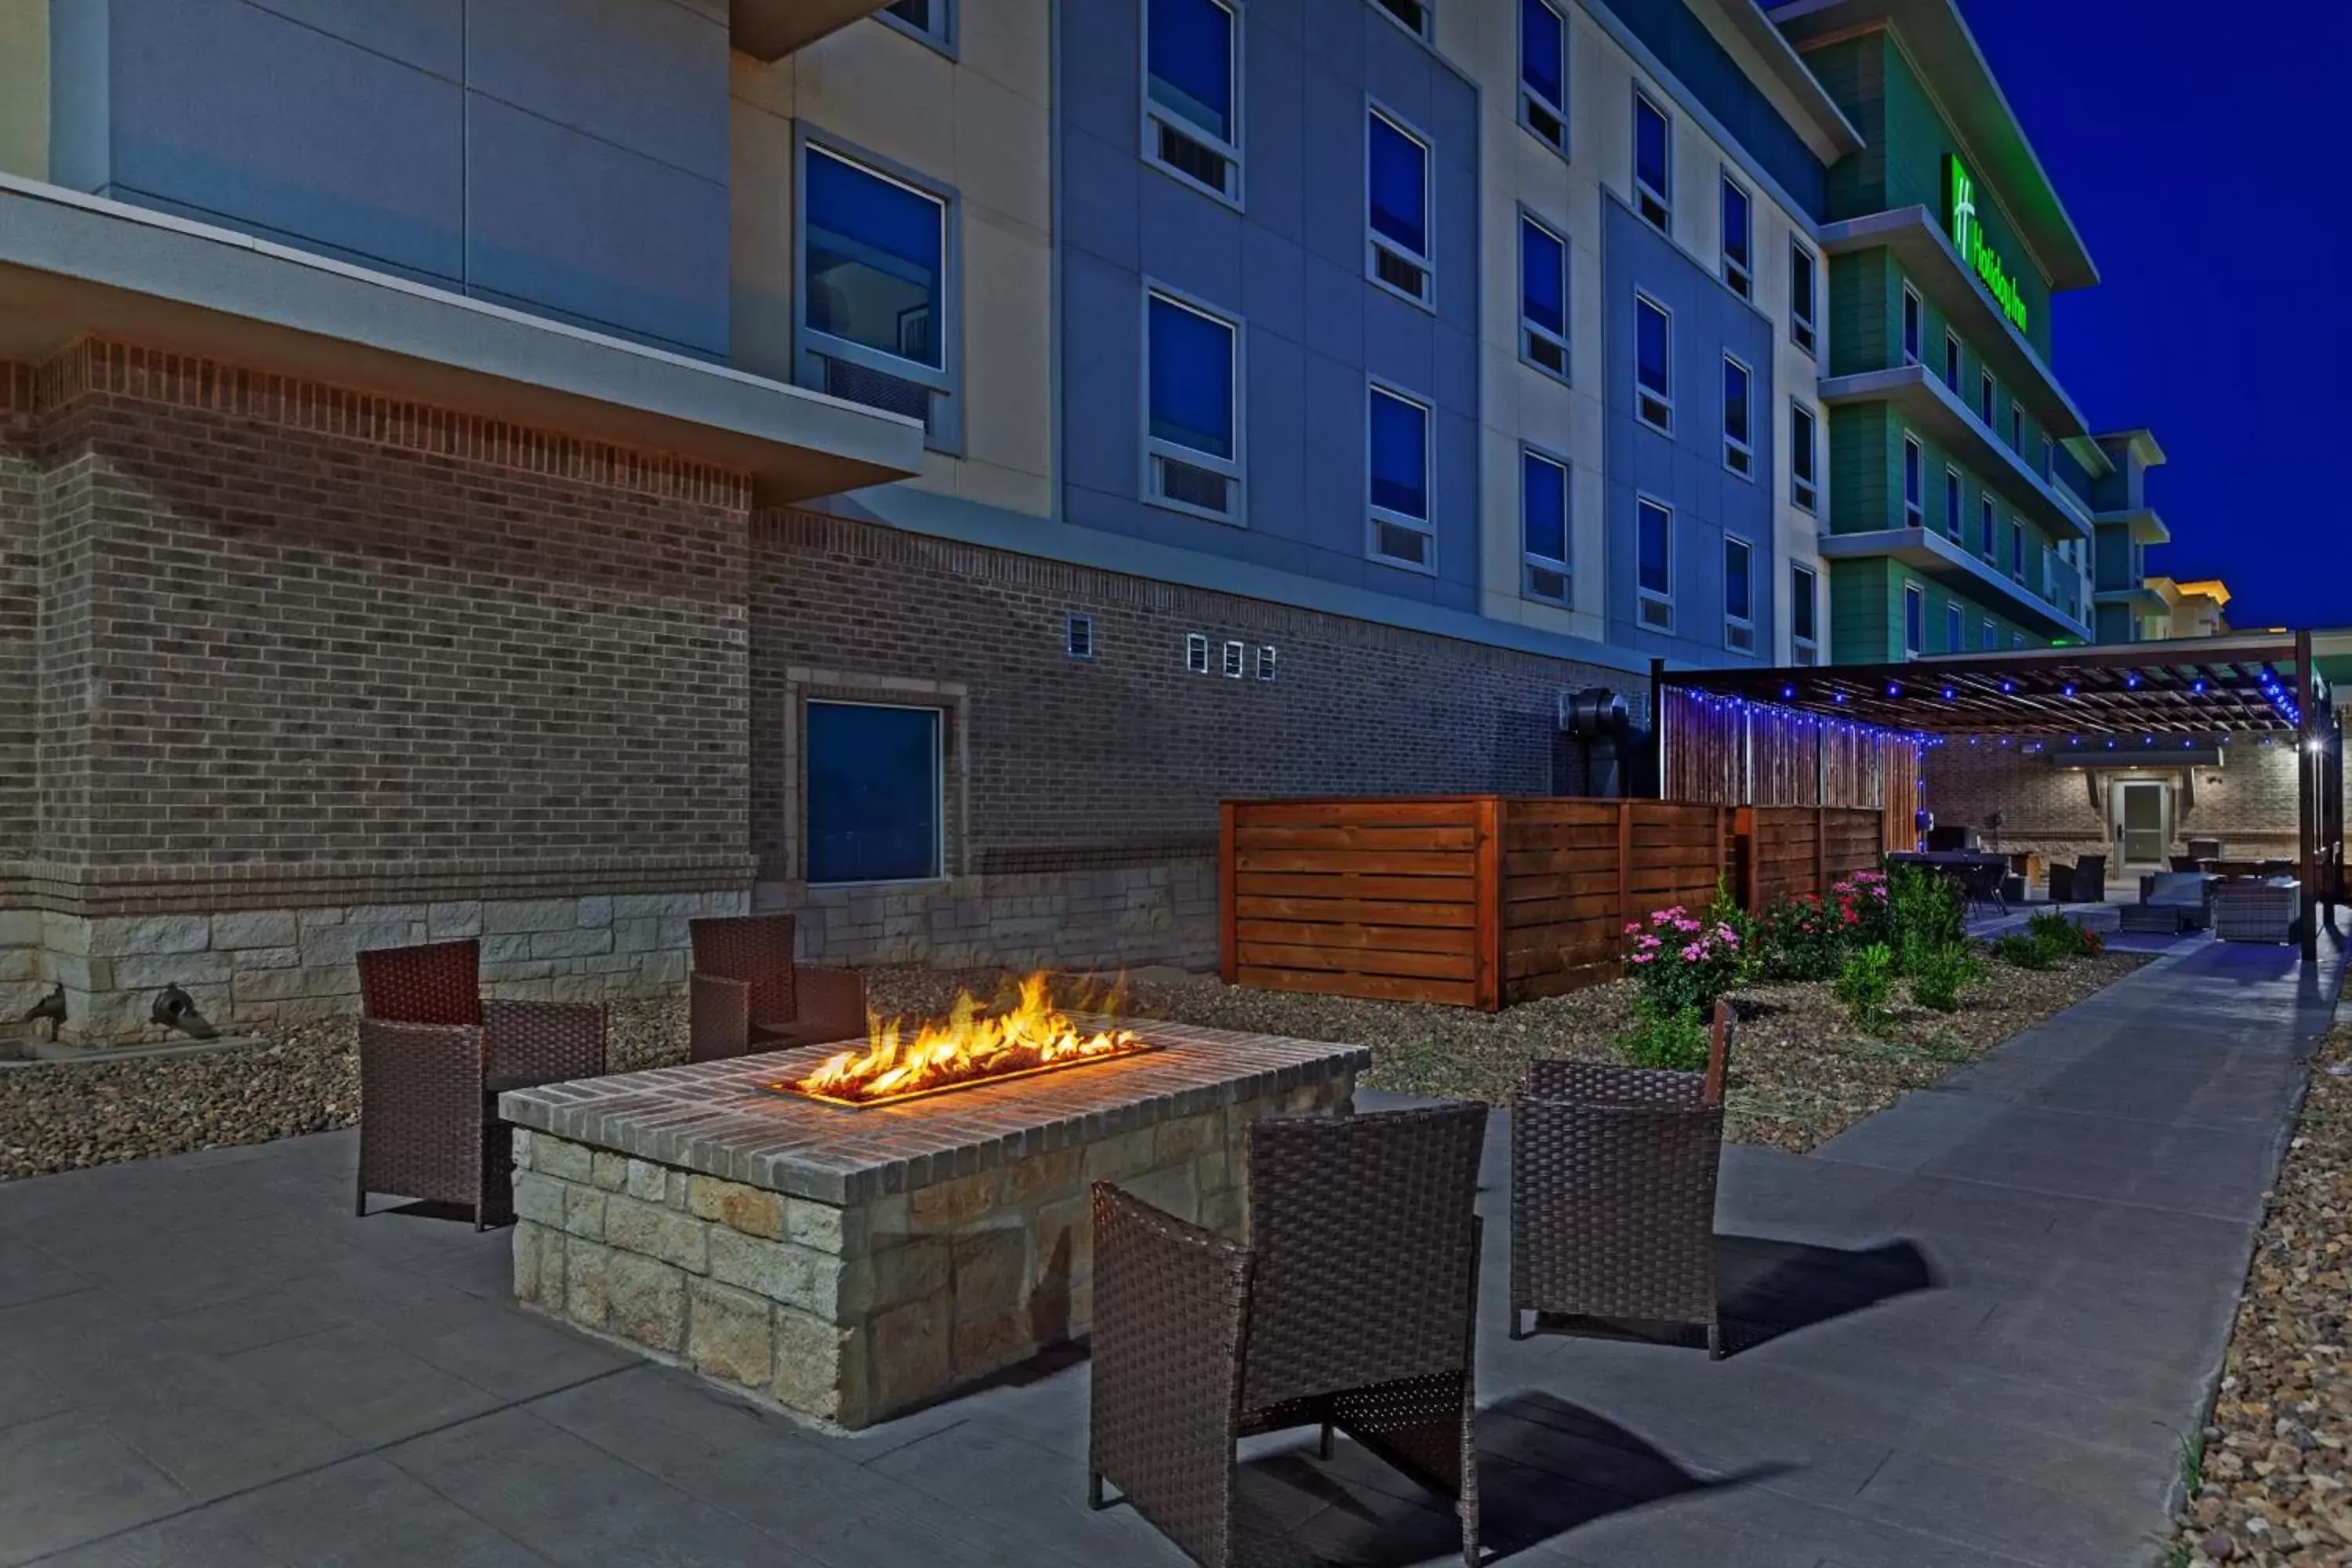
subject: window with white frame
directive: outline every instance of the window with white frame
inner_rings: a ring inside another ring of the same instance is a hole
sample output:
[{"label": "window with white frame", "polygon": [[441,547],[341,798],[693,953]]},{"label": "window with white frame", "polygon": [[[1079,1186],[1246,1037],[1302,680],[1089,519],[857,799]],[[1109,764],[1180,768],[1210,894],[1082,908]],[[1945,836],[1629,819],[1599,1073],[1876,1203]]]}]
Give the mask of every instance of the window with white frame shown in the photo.
[{"label": "window with white frame", "polygon": [[1980,421],[1989,431],[1994,427],[1996,410],[1996,384],[1990,372],[1980,370],[1979,377],[1978,407]]},{"label": "window with white frame", "polygon": [[1433,38],[1433,6],[1429,0],[1373,0],[1373,5],[1417,37],[1426,42]]},{"label": "window with white frame", "polygon": [[1147,500],[1167,507],[1221,521],[1238,521],[1242,516],[1243,474],[1239,409],[1240,334],[1237,321],[1154,288],[1146,296],[1145,348]]},{"label": "window with white frame", "polygon": [[1638,215],[1661,231],[1671,233],[1673,154],[1671,120],[1645,94],[1635,89],[1633,103],[1634,142],[1634,206]]},{"label": "window with white frame", "polygon": [[1527,363],[1565,381],[1570,374],[1568,306],[1569,247],[1561,237],[1528,215],[1522,214],[1520,226],[1521,297],[1521,354]]},{"label": "window with white frame", "polygon": [[2039,472],[2045,481],[2054,481],[2054,443],[2049,436],[2045,435],[2041,437],[2041,455]]},{"label": "window with white frame", "polygon": [[1752,202],[1748,191],[1726,174],[1721,182],[1722,274],[1727,286],[1742,299],[1751,298],[1753,280],[1752,265],[1753,217]]},{"label": "window with white frame", "polygon": [[1955,654],[1965,650],[1965,615],[1958,604],[1948,604],[1947,608],[1946,651]]},{"label": "window with white frame", "polygon": [[1948,390],[1957,395],[1960,386],[1962,363],[1962,345],[1958,336],[1948,330],[1945,342],[1945,369],[1944,379]]},{"label": "window with white frame", "polygon": [[2012,651],[2022,650],[2026,645],[2025,638],[2021,633],[2012,632],[2011,636],[2011,647]]},{"label": "window with white frame", "polygon": [[815,886],[934,880],[943,875],[944,713],[936,708],[812,700],[805,706],[805,879]]},{"label": "window with white frame", "polygon": [[1790,628],[1792,643],[1798,653],[1798,663],[1812,662],[1809,657],[1817,647],[1818,585],[1817,574],[1811,567],[1792,562],[1790,569]]},{"label": "window with white frame", "polygon": [[1924,528],[1923,454],[1919,441],[1906,435],[1903,443],[1903,464],[1902,476],[1905,526],[1910,528]]},{"label": "window with white frame", "polygon": [[1814,255],[1801,242],[1792,239],[1790,248],[1790,327],[1791,342],[1801,351],[1811,355],[1816,352],[1817,263]]},{"label": "window with white frame", "polygon": [[1523,447],[1521,494],[1525,592],[1528,596],[1564,605],[1571,601],[1572,576],[1570,562],[1570,469],[1562,460]]},{"label": "window with white frame", "polygon": [[1637,294],[1635,305],[1636,391],[1636,414],[1643,422],[1665,434],[1672,434],[1674,419],[1672,362],[1672,318],[1666,308],[1643,294]]},{"label": "window with white frame", "polygon": [[1981,496],[1979,501],[1979,552],[1986,560],[1990,561],[1996,558],[1996,518],[1994,503],[1989,496]]},{"label": "window with white frame", "polygon": [[951,50],[954,44],[954,0],[896,0],[877,14],[882,19],[941,48]]},{"label": "window with white frame", "polygon": [[2009,571],[2013,579],[2021,583],[2024,579],[2025,531],[2021,521],[2012,519],[2009,527]]},{"label": "window with white frame", "polygon": [[1723,418],[1724,464],[1728,470],[1744,477],[1753,478],[1754,455],[1752,434],[1752,379],[1748,366],[1727,353],[1723,361]]},{"label": "window with white frame", "polygon": [[1561,11],[1549,0],[1519,0],[1519,37],[1520,58],[1519,111],[1521,123],[1547,145],[1565,152],[1568,137],[1566,118],[1567,26]]},{"label": "window with white frame", "polygon": [[1906,284],[1902,290],[1902,320],[1901,324],[1904,363],[1922,363],[1923,320],[1923,307],[1919,295]]},{"label": "window with white frame", "polygon": [[2021,408],[2012,399],[2009,410],[2009,443],[2013,452],[2021,458],[2025,452]]},{"label": "window with white frame", "polygon": [[953,306],[950,198],[813,142],[804,145],[802,171],[801,319],[803,381],[828,394],[921,420],[936,444],[955,446],[951,356]]},{"label": "window with white frame", "polygon": [[1990,651],[1997,649],[1999,642],[1999,634],[1997,625],[1993,620],[1987,618],[1982,621],[1980,630],[1980,647],[1982,650]]},{"label": "window with white frame", "polygon": [[1432,421],[1429,405],[1388,388],[1375,384],[1369,389],[1367,429],[1368,443],[1369,552],[1375,560],[1423,571],[1434,571],[1434,542],[1430,493]]},{"label": "window with white frame", "polygon": [[1818,423],[1814,413],[1802,403],[1791,402],[1791,435],[1790,449],[1790,498],[1793,504],[1808,510],[1817,510],[1818,500],[1817,465]]},{"label": "window with white frame", "polygon": [[1367,113],[1367,276],[1381,286],[1425,307],[1433,299],[1429,214],[1430,149],[1423,139],[1376,108]]},{"label": "window with white frame", "polygon": [[1724,578],[1725,646],[1728,650],[1743,652],[1752,651],[1755,645],[1753,564],[1753,549],[1748,541],[1726,534],[1724,542]]},{"label": "window with white frame", "polygon": [[1961,477],[1958,470],[1948,467],[1945,483],[1945,530],[1948,537],[1958,541],[1963,535],[1963,486]]},{"label": "window with white frame", "polygon": [[1916,658],[1924,652],[1925,595],[1921,587],[1915,584],[1906,584],[1903,590],[1903,633],[1905,653]]},{"label": "window with white frame", "polygon": [[1668,506],[1649,497],[1640,497],[1636,501],[1637,613],[1642,625],[1657,630],[1673,629],[1673,511]]},{"label": "window with white frame", "polygon": [[1143,147],[1146,159],[1183,181],[1238,205],[1242,196],[1241,133],[1238,93],[1241,28],[1237,13],[1225,0],[1146,0],[1146,27]]}]

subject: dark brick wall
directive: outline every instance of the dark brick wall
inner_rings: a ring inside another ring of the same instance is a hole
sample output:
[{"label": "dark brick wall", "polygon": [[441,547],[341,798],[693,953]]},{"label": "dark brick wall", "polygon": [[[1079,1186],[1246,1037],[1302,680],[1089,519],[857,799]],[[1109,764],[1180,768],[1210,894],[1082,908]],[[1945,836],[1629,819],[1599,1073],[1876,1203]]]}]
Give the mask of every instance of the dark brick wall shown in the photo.
[{"label": "dark brick wall", "polygon": [[39,615],[39,534],[41,523],[41,468],[33,411],[33,378],[29,371],[0,361],[0,888],[16,874],[11,868],[29,856],[37,810],[35,752],[38,718]]}]

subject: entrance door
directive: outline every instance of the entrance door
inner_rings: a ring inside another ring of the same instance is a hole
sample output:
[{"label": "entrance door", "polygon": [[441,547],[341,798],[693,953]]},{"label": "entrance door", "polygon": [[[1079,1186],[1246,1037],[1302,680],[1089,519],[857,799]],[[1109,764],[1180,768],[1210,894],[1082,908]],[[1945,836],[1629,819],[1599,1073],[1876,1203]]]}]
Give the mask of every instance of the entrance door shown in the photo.
[{"label": "entrance door", "polygon": [[2160,783],[2126,782],[2119,785],[2121,859],[2125,866],[2162,868],[2166,863],[2166,850],[2168,838],[2165,820],[2167,801],[2165,785]]}]

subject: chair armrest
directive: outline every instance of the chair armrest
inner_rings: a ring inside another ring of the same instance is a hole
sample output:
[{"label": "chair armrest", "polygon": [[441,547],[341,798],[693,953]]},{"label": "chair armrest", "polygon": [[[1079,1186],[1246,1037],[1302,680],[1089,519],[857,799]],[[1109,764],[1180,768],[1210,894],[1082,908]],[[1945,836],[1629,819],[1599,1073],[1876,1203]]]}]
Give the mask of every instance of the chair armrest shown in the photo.
[{"label": "chair armrest", "polygon": [[748,983],[698,972],[689,975],[689,1059],[696,1062],[740,1058],[747,1049],[750,1028],[750,988]]},{"label": "chair armrest", "polygon": [[469,1129],[467,1136],[478,1139],[488,1081],[485,1068],[485,1029],[476,1026],[410,1024],[362,1017],[358,1026],[362,1116],[368,1135],[421,1136],[455,1126]]},{"label": "chair armrest", "polygon": [[864,1037],[869,1027],[862,973],[850,968],[794,966],[794,994],[797,1010],[793,1034],[802,1040],[822,1043]]},{"label": "chair armrest", "polygon": [[1603,1104],[1696,1109],[1705,1102],[1706,1074],[1562,1059],[1537,1058],[1529,1062],[1527,1085],[1521,1096]]},{"label": "chair armrest", "polygon": [[607,1066],[607,1022],[605,1006],[600,1003],[487,1000],[482,1004],[487,1038],[487,1073],[491,1087],[501,1090],[604,1075]]}]

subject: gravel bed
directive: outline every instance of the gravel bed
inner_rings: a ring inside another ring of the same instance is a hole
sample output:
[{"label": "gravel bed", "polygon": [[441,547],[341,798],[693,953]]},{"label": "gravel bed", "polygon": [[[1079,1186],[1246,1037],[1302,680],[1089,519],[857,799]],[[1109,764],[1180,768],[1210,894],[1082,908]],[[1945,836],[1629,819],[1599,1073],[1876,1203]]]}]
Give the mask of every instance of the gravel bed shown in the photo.
[{"label": "gravel bed", "polygon": [[2347,1258],[2347,1218],[2352,1218],[2352,1025],[2339,1025],[2323,1042],[2296,1132],[2269,1200],[2214,1406],[2193,1462],[2184,1454],[2186,1479],[2201,1482],[2186,1505],[2166,1561],[2173,1568],[2208,1568],[2223,1563],[2263,1568],[2340,1568],[2352,1563],[2352,1374],[2347,1364],[2347,1287],[2352,1287],[2352,1258]]}]

